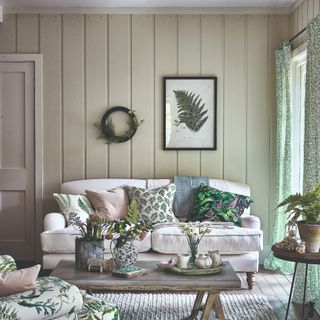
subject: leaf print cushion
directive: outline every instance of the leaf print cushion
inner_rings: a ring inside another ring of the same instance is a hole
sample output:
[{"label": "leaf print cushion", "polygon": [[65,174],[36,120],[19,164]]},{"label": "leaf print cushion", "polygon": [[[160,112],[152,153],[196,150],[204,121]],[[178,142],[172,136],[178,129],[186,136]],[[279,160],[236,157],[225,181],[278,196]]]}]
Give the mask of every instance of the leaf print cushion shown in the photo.
[{"label": "leaf print cushion", "polygon": [[240,217],[244,211],[244,209],[248,208],[253,201],[251,197],[243,195],[235,194],[230,192],[226,192],[216,189],[204,184],[201,184],[198,191],[196,202],[192,215],[191,221],[205,221],[203,220],[232,222],[236,225],[240,225]]},{"label": "leaf print cushion", "polygon": [[78,195],[62,194],[54,193],[53,195],[59,205],[61,211],[64,215],[67,221],[68,226],[73,225],[79,220],[85,223],[87,219],[94,211],[87,197],[82,195]]},{"label": "leaf print cushion", "polygon": [[151,190],[149,190],[132,186],[125,186],[128,193],[130,201],[136,200],[140,214],[141,218],[145,221],[154,224],[162,222],[178,222],[172,210],[174,195],[175,195],[176,187],[173,183],[166,186]]}]

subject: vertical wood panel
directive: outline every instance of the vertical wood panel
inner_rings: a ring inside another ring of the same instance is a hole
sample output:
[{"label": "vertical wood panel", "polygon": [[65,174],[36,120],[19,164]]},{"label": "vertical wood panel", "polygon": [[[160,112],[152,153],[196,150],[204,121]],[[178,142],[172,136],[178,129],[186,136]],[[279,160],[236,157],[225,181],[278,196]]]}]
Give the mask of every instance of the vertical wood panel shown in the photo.
[{"label": "vertical wood panel", "polygon": [[[303,25],[303,2],[298,8],[298,33],[301,29],[302,31]],[[303,35],[300,35],[297,39],[297,45],[299,46],[303,41],[302,39]]]},{"label": "vertical wood panel", "polygon": [[3,17],[3,21],[0,25],[0,52],[3,53],[15,53],[16,51],[16,15],[14,14],[5,14]]},{"label": "vertical wood panel", "polygon": [[302,28],[306,26],[308,19],[308,0],[305,0],[302,5]]},{"label": "vertical wood panel", "polygon": [[227,179],[242,182],[246,182],[246,91],[246,58],[245,45],[246,41],[245,28],[245,17],[242,15],[225,15],[225,91],[224,102],[225,100],[224,126],[225,130],[224,135],[224,178]]},{"label": "vertical wood panel", "polygon": [[63,181],[75,180],[84,178],[85,162],[85,121],[84,98],[84,15],[64,15],[63,18]]},{"label": "vertical wood panel", "polygon": [[86,22],[86,95],[86,178],[102,178],[107,176],[107,154],[108,148],[103,139],[97,140],[97,130],[94,126],[94,122],[99,122],[106,109],[107,101],[106,93],[107,83],[107,48],[106,44],[107,40],[107,15],[86,15]]},{"label": "vertical wood panel", "polygon": [[[109,18],[109,106],[125,106],[129,108],[131,107],[131,15],[110,15]],[[110,145],[109,152],[109,177],[119,178],[123,177],[127,178],[131,178],[131,141],[124,143]]]},{"label": "vertical wood panel", "polygon": [[217,151],[201,151],[201,175],[216,178],[223,178],[223,138],[224,134],[223,119],[223,111],[224,101],[223,97],[224,73],[223,75],[224,67],[224,17],[221,15],[204,15],[202,18],[202,56],[201,75],[212,75],[217,76],[218,85],[217,92]]},{"label": "vertical wood panel", "polygon": [[254,202],[252,209],[254,214],[260,217],[264,233],[264,239],[268,244],[269,238],[269,210],[268,212],[269,201],[269,124],[267,120],[269,118],[268,105],[268,16],[252,15],[248,17],[248,81],[247,114],[247,183],[250,185]]},{"label": "vertical wood panel", "polygon": [[[180,15],[178,19],[178,70],[179,76],[198,76],[201,71],[201,17],[198,15]],[[188,175],[195,176],[200,175],[200,151],[178,151],[178,175]]]},{"label": "vertical wood panel", "polygon": [[163,151],[163,138],[164,134],[163,129],[163,107],[163,76],[173,76],[177,75],[177,15],[156,15],[155,18],[155,93],[155,178],[165,178],[172,177],[177,174],[177,151]]},{"label": "vertical wood panel", "polygon": [[17,14],[17,53],[38,53],[40,45],[39,44],[39,14]]},{"label": "vertical wood panel", "polygon": [[314,0],[314,16],[317,16],[319,14],[320,10],[320,0]]},{"label": "vertical wood panel", "polygon": [[314,1],[312,0],[306,0],[308,1],[307,6],[307,11],[308,9],[307,15],[307,19],[308,21],[312,19],[314,16]]},{"label": "vertical wood panel", "polygon": [[[154,19],[153,15],[133,15],[132,18],[132,109],[136,110],[138,118],[143,117],[145,121],[139,128],[132,141],[132,178],[150,178],[154,177],[154,90]],[[160,119],[156,119],[158,122]]]},{"label": "vertical wood panel", "polygon": [[40,46],[43,57],[43,115],[44,119],[43,126],[43,139],[44,143],[43,150],[44,159],[43,163],[44,167],[43,180],[44,186],[43,190],[44,194],[44,200],[43,207],[45,213],[55,210],[57,207],[56,202],[53,198],[52,193],[60,190],[60,186],[62,179],[62,130],[61,79],[61,15],[41,15],[40,22],[41,33],[40,36]]},{"label": "vertical wood panel", "polygon": [[279,47],[280,43],[288,38],[289,34],[289,17],[285,15],[271,15],[269,18],[269,33],[268,40],[269,46],[268,55],[269,65],[268,63],[269,75],[269,86],[268,90],[269,92],[268,96],[269,122],[270,128],[269,132],[270,150],[270,156],[269,170],[270,174],[269,193],[269,215],[270,219],[269,226],[269,231],[268,233],[271,237],[275,214],[275,209],[277,205],[276,188],[277,183],[276,170],[276,84],[275,63],[276,65],[275,56],[275,50]]}]

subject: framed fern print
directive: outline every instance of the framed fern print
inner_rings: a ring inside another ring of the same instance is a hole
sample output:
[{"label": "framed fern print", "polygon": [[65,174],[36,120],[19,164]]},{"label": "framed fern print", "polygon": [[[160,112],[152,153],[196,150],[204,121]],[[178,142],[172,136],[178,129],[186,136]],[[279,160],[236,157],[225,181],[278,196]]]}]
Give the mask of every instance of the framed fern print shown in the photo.
[{"label": "framed fern print", "polygon": [[217,106],[217,77],[164,77],[164,150],[216,150],[217,132],[216,128]]}]

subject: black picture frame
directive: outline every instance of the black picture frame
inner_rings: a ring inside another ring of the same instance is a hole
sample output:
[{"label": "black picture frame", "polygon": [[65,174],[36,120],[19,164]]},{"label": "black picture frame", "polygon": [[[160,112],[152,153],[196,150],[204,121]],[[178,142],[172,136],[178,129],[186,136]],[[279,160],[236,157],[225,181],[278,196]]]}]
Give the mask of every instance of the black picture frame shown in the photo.
[{"label": "black picture frame", "polygon": [[217,150],[217,76],[184,76],[182,77],[163,77],[163,150]]}]

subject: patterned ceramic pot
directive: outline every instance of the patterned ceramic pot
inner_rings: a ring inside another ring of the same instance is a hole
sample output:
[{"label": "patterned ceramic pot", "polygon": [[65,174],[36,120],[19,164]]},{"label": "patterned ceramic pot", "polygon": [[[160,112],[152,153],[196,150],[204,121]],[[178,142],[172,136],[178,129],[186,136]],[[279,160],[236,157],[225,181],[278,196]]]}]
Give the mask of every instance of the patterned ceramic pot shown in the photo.
[{"label": "patterned ceramic pot", "polygon": [[138,256],[138,251],[135,245],[133,240],[130,240],[125,242],[114,239],[111,243],[111,252],[117,269],[128,268],[134,266],[137,260]]}]

